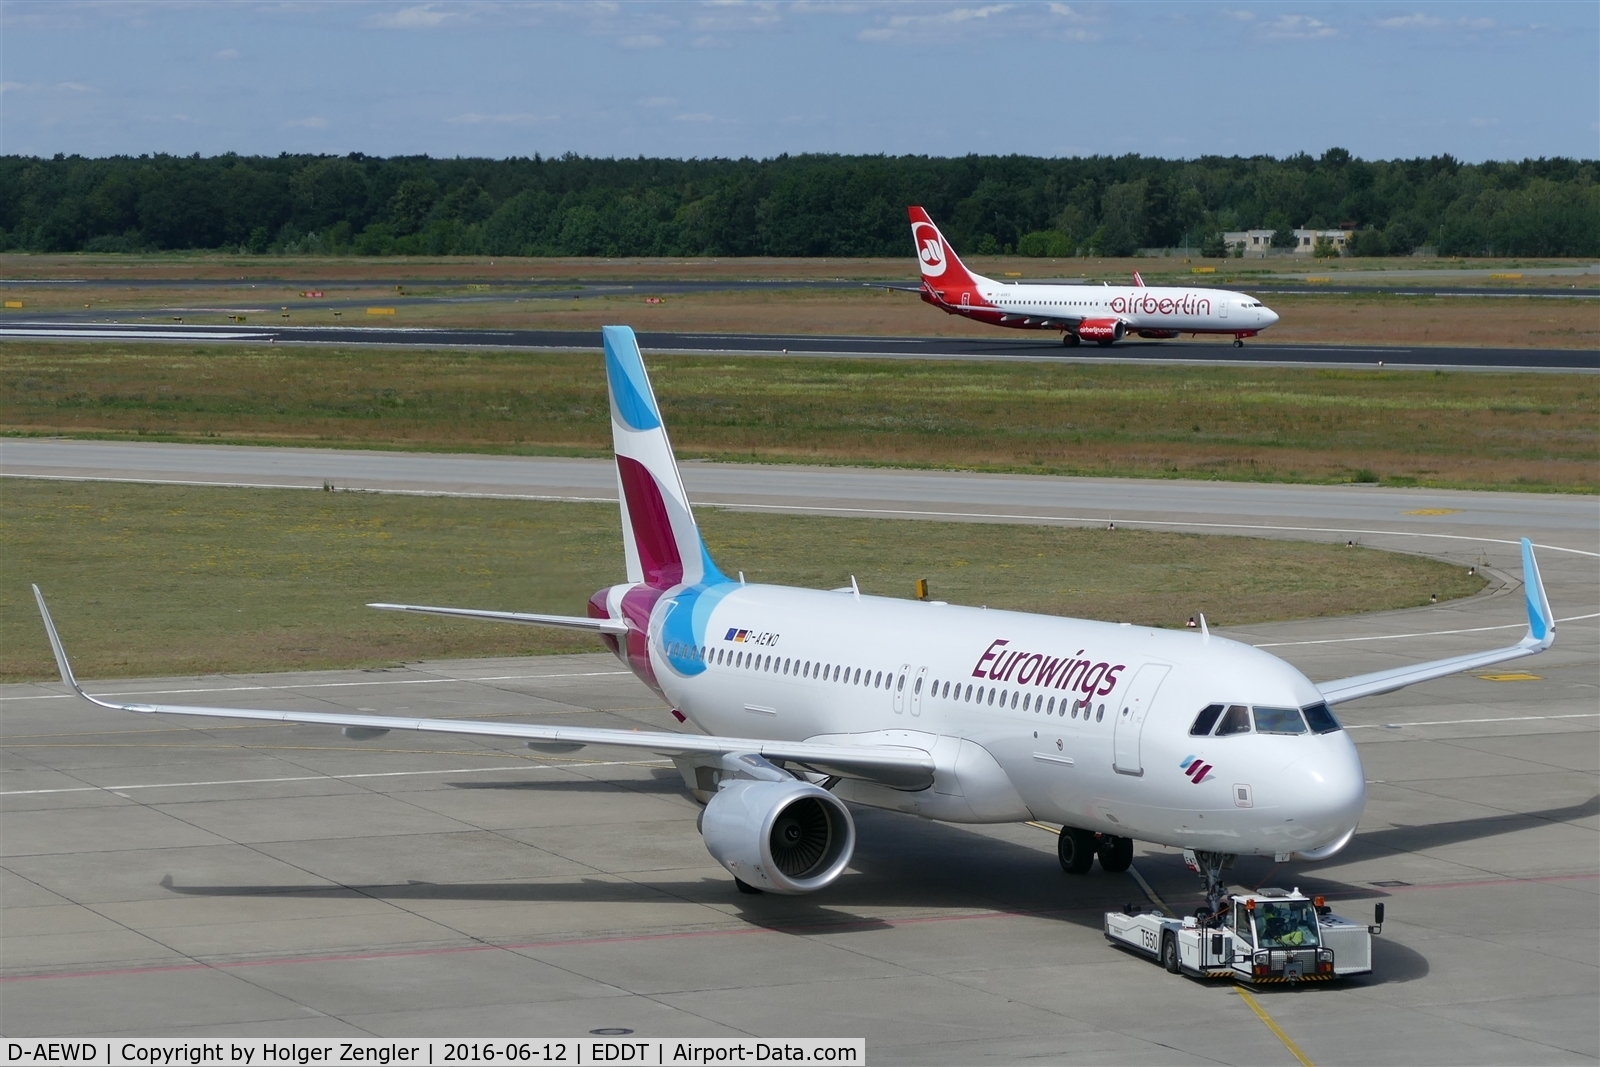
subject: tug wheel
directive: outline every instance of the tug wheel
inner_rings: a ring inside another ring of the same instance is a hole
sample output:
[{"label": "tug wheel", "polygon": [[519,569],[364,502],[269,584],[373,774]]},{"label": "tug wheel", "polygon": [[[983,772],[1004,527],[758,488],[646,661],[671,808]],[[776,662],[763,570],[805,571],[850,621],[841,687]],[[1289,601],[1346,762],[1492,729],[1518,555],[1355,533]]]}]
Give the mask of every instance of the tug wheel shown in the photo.
[{"label": "tug wheel", "polygon": [[1162,939],[1161,960],[1162,964],[1169,973],[1180,974],[1181,969],[1175,935],[1167,932]]}]

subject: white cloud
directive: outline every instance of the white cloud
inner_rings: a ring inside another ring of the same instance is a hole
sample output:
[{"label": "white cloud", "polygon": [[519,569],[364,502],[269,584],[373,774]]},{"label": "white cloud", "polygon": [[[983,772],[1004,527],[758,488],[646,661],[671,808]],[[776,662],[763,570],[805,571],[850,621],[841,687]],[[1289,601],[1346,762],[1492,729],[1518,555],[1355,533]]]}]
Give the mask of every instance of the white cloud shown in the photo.
[{"label": "white cloud", "polygon": [[458,125],[474,125],[490,123],[501,124],[516,124],[521,125],[559,120],[560,116],[555,114],[511,113],[486,114],[474,112],[469,112],[447,118],[446,123]]},{"label": "white cloud", "polygon": [[1406,15],[1387,18],[1378,20],[1376,24],[1381,28],[1390,29],[1434,28],[1445,26],[1445,20],[1436,16],[1426,15],[1419,12]]},{"label": "white cloud", "polygon": [[664,39],[654,34],[640,34],[623,38],[618,42],[621,47],[631,49],[640,49],[660,47],[666,43]]},{"label": "white cloud", "polygon": [[42,93],[91,93],[96,91],[92,86],[78,82],[62,82],[54,83],[6,81],[0,83],[0,92],[33,94]]},{"label": "white cloud", "polygon": [[435,27],[453,17],[452,13],[439,10],[433,5],[423,5],[403,8],[393,12],[373,16],[367,20],[367,24],[378,28],[397,29],[423,29]]},{"label": "white cloud", "polygon": [[325,118],[318,116],[311,116],[306,118],[287,121],[285,125],[289,127],[297,127],[311,129],[321,129],[329,127],[329,122]]},{"label": "white cloud", "polygon": [[1282,15],[1261,27],[1263,36],[1272,39],[1289,39],[1293,40],[1324,39],[1338,36],[1339,31],[1332,26],[1315,18],[1304,15]]},{"label": "white cloud", "polygon": [[234,48],[227,48],[218,51],[213,54],[213,58],[223,60],[230,60],[239,58],[241,54],[239,50]]},{"label": "white cloud", "polygon": [[693,113],[683,113],[674,116],[674,121],[683,122],[708,123],[715,121],[715,116],[709,113],[699,112]]},{"label": "white cloud", "polygon": [[899,15],[888,18],[882,25],[861,31],[858,35],[859,39],[871,41],[892,39],[918,33],[935,32],[972,23],[981,23],[1011,9],[1014,5],[1008,3],[987,5],[982,7],[959,7],[929,15]]}]

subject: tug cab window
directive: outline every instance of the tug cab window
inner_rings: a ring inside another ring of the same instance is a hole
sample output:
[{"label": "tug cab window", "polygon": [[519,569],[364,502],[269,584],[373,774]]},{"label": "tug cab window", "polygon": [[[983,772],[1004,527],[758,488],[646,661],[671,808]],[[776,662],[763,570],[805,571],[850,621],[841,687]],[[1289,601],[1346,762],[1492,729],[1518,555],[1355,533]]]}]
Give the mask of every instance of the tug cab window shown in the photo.
[{"label": "tug cab window", "polygon": [[1196,718],[1189,732],[1191,736],[1208,736],[1225,707],[1221,704],[1212,704],[1203,709]]},{"label": "tug cab window", "polygon": [[1237,704],[1228,707],[1216,732],[1216,736],[1225,736],[1235,734],[1249,733],[1251,729],[1251,723],[1249,710],[1245,705]]}]

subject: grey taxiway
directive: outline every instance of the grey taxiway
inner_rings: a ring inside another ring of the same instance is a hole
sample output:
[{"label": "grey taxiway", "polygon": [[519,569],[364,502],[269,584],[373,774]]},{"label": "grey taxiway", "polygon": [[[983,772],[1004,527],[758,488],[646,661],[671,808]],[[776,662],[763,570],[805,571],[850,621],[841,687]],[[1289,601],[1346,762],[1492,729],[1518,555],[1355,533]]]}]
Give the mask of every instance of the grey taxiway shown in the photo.
[{"label": "grey taxiway", "polygon": [[[572,1036],[616,1026],[647,1036],[862,1036],[873,1062],[1293,1062],[1293,1053],[1229,987],[1177,978],[1105,944],[1100,912],[1150,898],[1131,875],[1063,876],[1047,827],[952,827],[863,810],[854,868],[829,891],[802,898],[743,897],[700,845],[692,803],[670,766],[594,748],[560,760],[489,740],[393,736],[362,744],[314,727],[158,721],[87,707],[45,682],[0,687],[5,772],[0,787],[0,1028],[7,1034]],[[1095,480],[685,464],[685,482],[699,505],[1001,522],[1109,523],[1360,543],[1487,568],[1491,589],[1470,599],[1412,611],[1272,624],[1229,633],[1286,657],[1318,680],[1512,642],[1523,627],[1515,538],[1533,538],[1559,622],[1555,649],[1512,670],[1458,676],[1339,708],[1369,776],[1367,816],[1350,848],[1321,865],[1239,860],[1238,883],[1300,885],[1355,918],[1387,905],[1372,976],[1342,986],[1256,993],[1257,1001],[1308,1062],[1566,1063],[1600,1058],[1600,853],[1596,840],[1600,770],[1600,512],[1593,498],[1363,488]],[[606,655],[411,664],[387,671],[96,681],[90,691],[210,704],[367,710],[670,729],[670,710]],[[0,443],[5,475],[583,499],[615,496],[607,462],[11,440]],[[1179,911],[1193,909],[1200,884],[1168,849],[1141,848],[1134,865],[1154,898]],[[68,647],[79,605],[53,604]]]}]

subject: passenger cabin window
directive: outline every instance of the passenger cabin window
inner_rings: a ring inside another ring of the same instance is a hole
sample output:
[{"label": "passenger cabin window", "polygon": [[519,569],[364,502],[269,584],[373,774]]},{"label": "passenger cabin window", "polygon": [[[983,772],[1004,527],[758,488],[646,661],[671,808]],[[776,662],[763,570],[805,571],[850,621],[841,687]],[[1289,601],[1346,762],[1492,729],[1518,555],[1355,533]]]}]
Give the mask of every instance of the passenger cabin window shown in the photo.
[{"label": "passenger cabin window", "polygon": [[1229,706],[1216,732],[1216,736],[1247,733],[1251,731],[1251,722],[1248,708],[1243,705],[1235,705]]},{"label": "passenger cabin window", "polygon": [[1300,734],[1306,732],[1306,725],[1299,709],[1294,707],[1284,708],[1255,706],[1254,710],[1257,733],[1274,734]]},{"label": "passenger cabin window", "polygon": [[1221,704],[1212,704],[1203,709],[1196,718],[1189,732],[1191,736],[1208,736],[1225,707]]},{"label": "passenger cabin window", "polygon": [[1323,703],[1318,703],[1302,709],[1313,733],[1321,734],[1339,731],[1342,728],[1327,705]]}]

